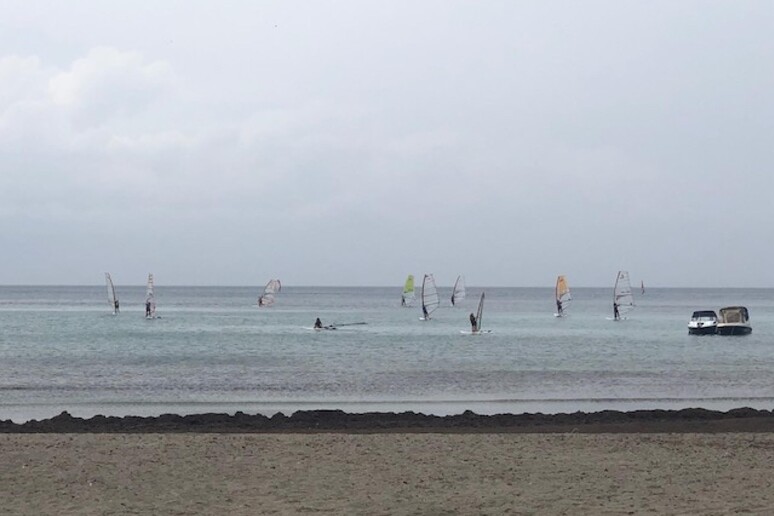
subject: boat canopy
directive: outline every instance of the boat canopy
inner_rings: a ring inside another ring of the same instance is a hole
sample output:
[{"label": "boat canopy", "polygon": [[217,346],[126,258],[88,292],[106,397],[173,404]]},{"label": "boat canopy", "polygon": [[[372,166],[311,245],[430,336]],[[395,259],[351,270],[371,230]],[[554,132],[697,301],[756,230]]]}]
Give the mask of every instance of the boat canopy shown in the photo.
[{"label": "boat canopy", "polygon": [[730,323],[746,323],[749,319],[749,314],[747,308],[742,306],[735,306],[731,307],[720,308],[719,319],[721,323],[729,324]]}]

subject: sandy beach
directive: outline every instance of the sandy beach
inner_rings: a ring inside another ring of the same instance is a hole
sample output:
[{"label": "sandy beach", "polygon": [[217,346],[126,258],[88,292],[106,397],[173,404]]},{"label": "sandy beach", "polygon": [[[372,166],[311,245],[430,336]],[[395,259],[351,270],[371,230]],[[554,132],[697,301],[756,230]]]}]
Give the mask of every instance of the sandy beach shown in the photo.
[{"label": "sandy beach", "polygon": [[774,510],[774,433],[660,434],[569,434],[407,433],[365,434],[331,433],[297,434],[11,434],[0,434],[0,514],[290,514],[322,512],[340,514],[721,514],[735,513],[772,514]]}]

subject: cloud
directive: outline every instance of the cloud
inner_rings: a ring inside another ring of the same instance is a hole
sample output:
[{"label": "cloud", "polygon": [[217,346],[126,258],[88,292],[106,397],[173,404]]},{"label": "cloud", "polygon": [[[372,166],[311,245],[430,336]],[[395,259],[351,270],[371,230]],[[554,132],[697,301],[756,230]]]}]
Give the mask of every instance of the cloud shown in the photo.
[{"label": "cloud", "polygon": [[48,92],[52,103],[68,110],[74,120],[88,127],[103,124],[115,116],[130,117],[150,106],[164,94],[173,81],[168,64],[160,61],[146,62],[142,55],[136,52],[127,52],[109,47],[98,47],[90,50],[88,55],[73,62],[69,70],[58,73],[50,78],[48,84]]}]

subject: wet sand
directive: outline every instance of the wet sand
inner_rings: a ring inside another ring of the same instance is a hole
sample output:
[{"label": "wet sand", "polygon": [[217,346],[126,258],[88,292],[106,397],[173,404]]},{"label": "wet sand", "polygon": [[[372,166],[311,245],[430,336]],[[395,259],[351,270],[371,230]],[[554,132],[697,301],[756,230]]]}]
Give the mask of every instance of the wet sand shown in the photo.
[{"label": "wet sand", "polygon": [[[7,422],[0,425],[0,514],[293,514],[313,512],[340,514],[677,514],[774,514],[774,434],[770,426],[771,415],[765,411],[744,418],[716,412],[719,419],[695,420],[670,413],[672,426],[684,430],[676,434],[659,431],[670,419],[663,414],[649,423],[617,423],[618,429],[598,423],[539,425],[552,434],[522,427],[481,427],[459,425],[452,428],[391,429],[320,430],[321,420],[331,424],[342,414],[306,414],[299,418],[308,426],[247,433],[233,431],[161,431],[60,433],[53,428],[83,424],[84,420],[60,416],[43,434],[9,429]],[[199,418],[199,429],[208,428],[202,421],[223,423],[222,414]],[[384,415],[371,415],[373,424],[392,420]],[[604,417],[586,415],[588,420],[620,418],[615,414]],[[709,432],[686,431],[703,423]],[[412,418],[401,417],[404,427]]]}]

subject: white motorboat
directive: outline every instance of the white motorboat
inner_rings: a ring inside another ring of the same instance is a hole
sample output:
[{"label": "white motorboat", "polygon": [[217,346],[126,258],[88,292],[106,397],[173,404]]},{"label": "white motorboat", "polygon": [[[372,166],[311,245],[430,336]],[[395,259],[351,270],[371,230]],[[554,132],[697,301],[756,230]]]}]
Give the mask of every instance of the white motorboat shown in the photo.
[{"label": "white motorboat", "polygon": [[717,330],[718,318],[716,313],[711,310],[702,310],[700,311],[694,311],[690,320],[688,323],[688,333],[692,335],[714,335]]}]

